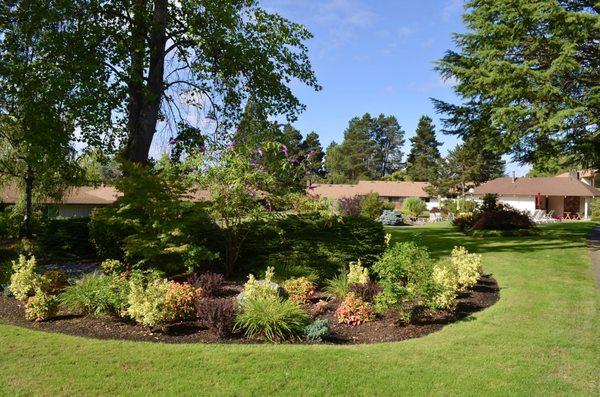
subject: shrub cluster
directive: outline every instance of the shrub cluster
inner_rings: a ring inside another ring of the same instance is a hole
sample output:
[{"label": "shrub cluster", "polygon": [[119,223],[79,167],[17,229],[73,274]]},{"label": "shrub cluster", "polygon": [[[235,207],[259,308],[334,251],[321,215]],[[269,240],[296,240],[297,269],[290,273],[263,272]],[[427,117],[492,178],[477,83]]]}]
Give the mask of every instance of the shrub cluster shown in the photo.
[{"label": "shrub cluster", "polygon": [[110,315],[123,316],[128,304],[129,289],[129,282],[123,277],[112,275],[97,274],[93,273],[84,276],[72,285],[67,287],[60,296],[60,300],[66,307],[75,312],[85,314],[89,314],[97,316],[106,316]]},{"label": "shrub cluster", "polygon": [[487,230],[507,231],[518,230],[527,230],[535,227],[534,223],[526,212],[522,212],[507,205],[497,203],[497,195],[488,194],[484,196],[481,208],[474,208],[473,210],[457,215],[453,221],[453,225],[466,233],[472,233],[476,231]]},{"label": "shrub cluster", "polygon": [[414,219],[417,218],[427,210],[427,206],[425,202],[421,199],[417,197],[407,197],[403,202],[402,211]]}]

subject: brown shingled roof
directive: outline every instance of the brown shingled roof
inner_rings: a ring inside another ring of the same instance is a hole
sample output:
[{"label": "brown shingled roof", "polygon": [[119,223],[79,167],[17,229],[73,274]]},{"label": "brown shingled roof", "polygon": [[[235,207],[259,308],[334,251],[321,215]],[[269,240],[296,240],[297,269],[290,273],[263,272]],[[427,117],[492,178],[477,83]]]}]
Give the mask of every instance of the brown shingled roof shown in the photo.
[{"label": "brown shingled roof", "polygon": [[372,192],[376,192],[383,197],[430,197],[424,189],[429,184],[425,182],[406,182],[384,181],[359,181],[356,185],[347,184],[315,184],[307,193],[327,198],[338,199],[345,197],[352,197],[358,195],[366,195]]},{"label": "brown shingled roof", "polygon": [[[112,186],[99,186],[97,187],[85,186],[83,187],[74,187],[67,190],[64,195],[62,200],[57,201],[50,199],[46,199],[42,204],[53,204],[82,205],[108,205],[114,203],[118,197],[122,196],[122,193]],[[18,190],[14,184],[10,184],[0,190],[0,203],[14,204],[18,200],[19,196]],[[191,192],[187,198],[194,202],[204,201],[210,198],[210,193],[205,190],[198,189]]]},{"label": "brown shingled roof", "polygon": [[474,194],[481,195],[490,193],[495,194],[521,196],[536,196],[538,193],[545,196],[570,196],[593,197],[600,196],[600,190],[594,188],[574,178],[568,177],[544,177],[526,178],[518,178],[513,182],[512,178],[498,178],[483,184],[475,188]]}]

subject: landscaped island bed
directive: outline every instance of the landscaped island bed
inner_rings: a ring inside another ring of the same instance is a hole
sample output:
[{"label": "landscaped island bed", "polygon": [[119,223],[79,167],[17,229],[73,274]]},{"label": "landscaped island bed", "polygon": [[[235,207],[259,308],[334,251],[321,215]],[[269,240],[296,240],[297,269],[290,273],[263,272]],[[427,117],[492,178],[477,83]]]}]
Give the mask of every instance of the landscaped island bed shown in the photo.
[{"label": "landscaped island bed", "polygon": [[591,269],[586,243],[586,235],[595,224],[581,223],[542,225],[540,235],[514,238],[509,237],[480,239],[469,237],[444,224],[392,229],[393,241],[402,241],[417,233],[435,258],[449,255],[454,246],[464,244],[470,251],[482,253],[486,272],[493,274],[501,287],[501,299],[491,307],[424,337],[400,342],[350,346],[315,345],[163,344],[79,338],[57,333],[49,333],[8,325],[0,325],[0,390],[6,395],[174,395],[178,394],[211,395],[349,395],[384,395],[401,393],[415,395],[598,395],[600,336],[599,312],[600,300]]},{"label": "landscaped island bed", "polygon": [[[100,318],[90,316],[60,315],[48,322],[33,322],[25,320],[25,309],[23,304],[13,298],[0,296],[0,323],[16,325],[47,332],[57,332],[71,335],[102,339],[114,339],[176,343],[256,343],[261,341],[244,338],[242,334],[220,338],[194,321],[187,321],[170,324],[151,330],[131,321],[117,320],[108,317]],[[327,319],[331,325],[330,334],[321,341],[328,344],[347,344],[388,342],[420,337],[439,330],[449,323],[462,319],[469,315],[493,305],[499,299],[499,289],[493,277],[483,276],[475,286],[459,296],[456,310],[429,311],[418,323],[401,326],[396,323],[398,319],[391,316],[355,326],[336,323],[335,310],[340,302],[335,300],[328,303],[325,313],[315,317],[319,319]],[[233,297],[242,291],[243,284],[230,282],[223,287],[223,295]],[[314,306],[322,298],[322,294],[317,294],[312,300],[310,307]],[[317,343],[313,341],[293,340],[289,343]]]}]

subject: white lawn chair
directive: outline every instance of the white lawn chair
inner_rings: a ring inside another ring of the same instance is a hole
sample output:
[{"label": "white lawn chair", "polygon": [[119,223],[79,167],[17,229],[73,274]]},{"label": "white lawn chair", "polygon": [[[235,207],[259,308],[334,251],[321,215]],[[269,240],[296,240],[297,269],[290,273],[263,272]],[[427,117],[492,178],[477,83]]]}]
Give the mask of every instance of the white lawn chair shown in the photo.
[{"label": "white lawn chair", "polygon": [[553,215],[554,215],[554,210],[550,210],[550,211],[544,214],[544,218],[545,223],[550,223],[557,222]]},{"label": "white lawn chair", "polygon": [[545,223],[544,215],[544,211],[542,210],[535,210],[532,216],[531,215],[531,220],[535,223]]}]

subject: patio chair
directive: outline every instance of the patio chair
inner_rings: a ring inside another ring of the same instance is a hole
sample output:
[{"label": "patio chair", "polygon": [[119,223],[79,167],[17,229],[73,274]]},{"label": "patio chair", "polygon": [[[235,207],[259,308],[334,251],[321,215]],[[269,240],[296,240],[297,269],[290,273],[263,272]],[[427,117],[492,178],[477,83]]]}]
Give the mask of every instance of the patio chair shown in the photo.
[{"label": "patio chair", "polygon": [[545,222],[544,215],[544,211],[542,210],[535,210],[533,214],[530,218],[535,223],[543,223]]},{"label": "patio chair", "polygon": [[557,222],[557,220],[558,219],[554,218],[554,210],[550,210],[550,211],[544,214],[544,219],[546,223],[550,223]]}]

